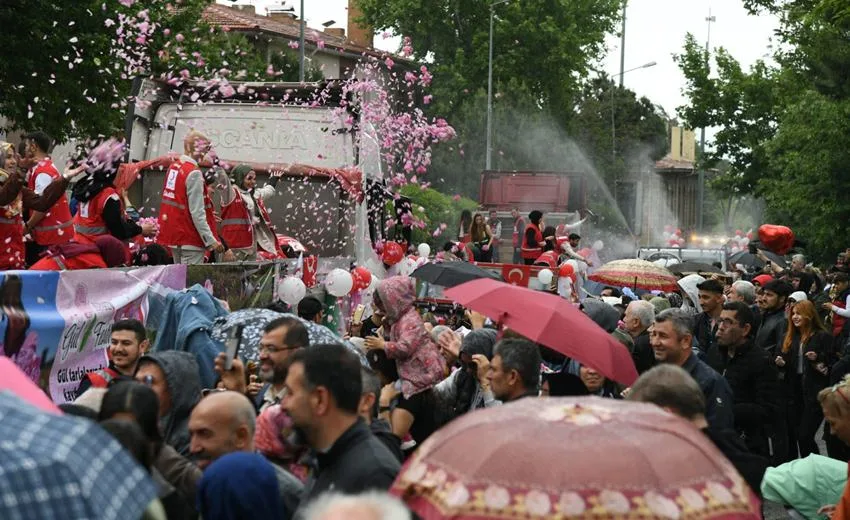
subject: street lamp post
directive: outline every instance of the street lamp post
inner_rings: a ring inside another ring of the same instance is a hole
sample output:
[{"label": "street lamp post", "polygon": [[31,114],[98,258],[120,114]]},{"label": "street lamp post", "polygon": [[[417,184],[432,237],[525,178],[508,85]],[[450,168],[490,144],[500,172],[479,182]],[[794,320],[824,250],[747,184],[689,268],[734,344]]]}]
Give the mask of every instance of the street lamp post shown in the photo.
[{"label": "street lamp post", "polygon": [[[705,137],[706,131],[704,126],[700,133],[700,161],[704,164],[699,164],[698,175],[698,190],[697,227],[698,232],[702,233],[704,226],[704,195],[705,173],[704,169],[705,153]],[[708,28],[707,32],[706,53],[705,57],[706,61],[706,66],[708,66],[708,54],[710,51],[710,40],[711,24],[716,21],[716,17],[711,14],[711,9],[709,9],[709,16],[705,18]]]},{"label": "street lamp post", "polygon": [[[612,80],[611,89],[611,123],[612,145],[612,167],[616,159],[616,141],[615,108],[615,97],[614,95],[616,86]],[[628,70],[621,70],[620,75],[621,81],[624,74],[634,71],[653,67],[658,64],[654,61],[652,61]],[[622,89],[622,82],[620,86]]]},{"label": "street lamp post", "polygon": [[489,25],[489,47],[488,70],[487,114],[486,117],[486,141],[485,170],[490,170],[492,166],[492,117],[493,105],[492,100],[493,78],[493,42],[494,28],[495,6],[506,3],[512,0],[499,0],[490,4]]}]

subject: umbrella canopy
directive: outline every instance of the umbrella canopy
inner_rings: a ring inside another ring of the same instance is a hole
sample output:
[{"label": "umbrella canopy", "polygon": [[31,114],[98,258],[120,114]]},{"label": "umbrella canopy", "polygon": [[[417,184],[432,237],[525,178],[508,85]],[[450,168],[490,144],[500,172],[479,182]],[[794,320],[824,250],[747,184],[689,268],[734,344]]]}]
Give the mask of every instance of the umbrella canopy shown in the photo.
[{"label": "umbrella canopy", "polygon": [[[730,256],[727,263],[732,266],[740,264],[747,268],[753,268],[760,269],[764,267],[764,262],[755,254],[750,253],[747,251],[743,251]],[[781,256],[766,250],[760,250],[773,263],[786,268],[786,260]]]},{"label": "umbrella canopy", "polygon": [[676,289],[676,277],[668,270],[651,262],[639,259],[624,259],[610,262],[602,266],[589,276],[590,280],[618,287],[628,287],[634,289],[638,288],[648,290],[672,291]]},{"label": "umbrella canopy", "polygon": [[666,266],[666,267],[671,273],[679,275],[690,274],[699,274],[703,273],[716,274],[723,274],[722,270],[712,265],[698,262],[685,261],[683,262]]},{"label": "umbrella canopy", "polygon": [[60,414],[60,410],[44,392],[9,358],[4,356],[0,356],[0,391],[7,390],[14,394],[19,398],[40,409],[51,413]]},{"label": "umbrella canopy", "polygon": [[571,518],[760,519],[760,503],[743,479],[710,440],[689,423],[653,405],[593,397],[574,398],[525,398],[516,402],[463,415],[426,439],[397,477],[390,492],[404,500],[409,508],[425,520],[512,518],[564,519]]},{"label": "umbrella canopy", "polygon": [[474,264],[466,262],[444,262],[440,263],[427,263],[414,270],[411,276],[415,278],[438,286],[447,287],[453,287],[477,279],[489,279],[502,281],[502,277],[498,274],[481,268]]},{"label": "umbrella canopy", "polygon": [[0,471],[4,477],[0,481],[0,518],[62,518],[110,520],[140,519],[148,503],[157,496],[156,487],[146,472],[116,440],[94,422],[85,419],[45,413],[27,404],[7,391],[1,391],[0,396]]},{"label": "umbrella canopy", "polygon": [[446,290],[445,296],[508,327],[531,340],[557,351],[596,370],[608,378],[626,385],[631,385],[637,378],[637,373],[630,354],[627,349],[568,301],[557,296],[492,280],[480,279]]},{"label": "umbrella canopy", "polygon": [[293,314],[279,313],[268,309],[256,308],[250,308],[236,311],[216,319],[211,332],[211,338],[221,343],[223,348],[229,330],[238,324],[243,324],[243,328],[239,351],[239,357],[245,361],[259,361],[259,343],[266,325],[275,319],[283,317],[289,317],[297,319],[303,323],[307,329],[311,345],[327,343],[341,344],[356,352],[365,364],[365,358],[361,351],[326,327],[303,319]]}]

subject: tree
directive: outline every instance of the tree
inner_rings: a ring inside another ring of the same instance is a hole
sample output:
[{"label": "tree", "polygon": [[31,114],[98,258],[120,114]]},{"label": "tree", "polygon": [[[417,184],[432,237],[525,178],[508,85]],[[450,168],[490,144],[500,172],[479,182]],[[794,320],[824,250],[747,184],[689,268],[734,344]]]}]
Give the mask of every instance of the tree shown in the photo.
[{"label": "tree", "polygon": [[[0,4],[0,27],[4,28],[4,51],[6,59],[0,60],[0,114],[6,117],[12,129],[42,129],[61,142],[70,137],[89,137],[114,134],[122,130],[132,77],[152,75],[168,78],[267,79],[265,58],[245,36],[214,29],[201,21],[201,13],[208,4],[208,0],[181,0],[178,9],[157,0],[138,0],[134,2],[108,2],[89,0],[62,2],[55,0],[9,0]],[[275,78],[294,78],[297,71],[294,55],[287,53],[274,57]]]},{"label": "tree", "polygon": [[[497,6],[494,32],[493,169],[541,169],[545,167],[561,170],[587,164],[581,153],[560,153],[558,157],[571,156],[570,164],[548,158],[554,148],[574,148],[566,131],[587,73],[604,52],[604,36],[616,29],[622,0],[581,1],[551,0],[526,0]],[[379,30],[391,30],[406,37],[403,52],[410,52],[415,59],[427,62],[435,78],[430,111],[447,119],[456,129],[458,138],[455,142],[436,147],[429,177],[436,187],[450,193],[458,193],[477,198],[481,171],[485,164],[486,121],[490,2],[485,0],[440,0],[433,2],[410,0],[359,0],[365,22]]]},{"label": "tree", "polygon": [[744,2],[754,15],[766,10],[778,15],[781,20],[773,67],[759,61],[746,73],[725,50],[719,49],[711,56],[716,67],[716,77],[709,76],[709,54],[689,36],[679,60],[687,81],[688,105],[679,109],[679,113],[692,127],[721,126],[715,140],[715,151],[707,158],[708,164],[723,158],[728,159],[730,168],[713,185],[729,195],[762,197],[766,203],[765,214],[766,220],[790,226],[808,245],[810,255],[824,259],[846,246],[843,232],[836,230],[836,223],[844,223],[850,215],[850,202],[836,194],[848,180],[845,170],[848,158],[846,147],[850,131],[845,121],[850,101],[850,51],[845,43],[850,28],[850,10],[845,2],[836,0],[749,0]]}]

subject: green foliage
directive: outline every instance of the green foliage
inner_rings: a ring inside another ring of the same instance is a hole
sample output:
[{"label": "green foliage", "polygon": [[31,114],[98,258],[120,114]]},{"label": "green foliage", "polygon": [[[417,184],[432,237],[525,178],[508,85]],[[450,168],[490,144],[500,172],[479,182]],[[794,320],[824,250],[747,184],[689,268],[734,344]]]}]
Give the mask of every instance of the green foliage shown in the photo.
[{"label": "green foliage", "polygon": [[[570,123],[582,114],[576,109],[587,97],[585,82],[594,64],[603,56],[605,35],[616,31],[622,0],[523,0],[495,6],[493,57],[493,139],[492,168],[496,170],[573,170],[610,169],[608,164],[594,164],[610,147],[610,140],[588,139],[579,150],[572,141],[592,117],[589,110],[579,124]],[[457,130],[458,140],[436,147],[429,178],[441,191],[477,198],[485,159],[490,0],[438,0],[430,3],[417,0],[359,0],[365,20],[378,30],[389,29],[410,38],[415,58],[427,61],[434,75],[432,112],[446,118]],[[594,126],[610,130],[610,113],[597,110]],[[617,97],[617,111],[630,112],[628,97],[636,103],[632,93]],[[633,135],[618,144],[623,152],[632,146]],[[624,128],[624,138],[630,134]],[[648,126],[656,125],[654,118]]]},{"label": "green foliage", "polygon": [[[477,202],[467,198],[450,196],[430,188],[422,189],[419,185],[410,184],[403,186],[400,190],[400,194],[411,199],[414,215],[426,224],[424,229],[414,228],[412,235],[413,245],[425,242],[434,247],[439,247],[447,241],[457,239],[457,230],[459,226],[460,215],[463,210],[469,210],[474,213],[478,207]],[[446,224],[446,229],[437,237],[433,237],[432,233],[442,224]]]},{"label": "green foliage", "polygon": [[[136,74],[172,77],[185,69],[190,78],[266,80],[266,57],[264,40],[250,40],[244,35],[215,30],[201,21],[201,13],[209,0],[182,0],[177,10],[171,8],[171,4],[157,0],[139,0],[128,8],[115,1],[106,3],[99,0],[76,0],[70,3],[54,0],[10,1],[0,3],[0,25],[4,32],[3,50],[5,59],[0,60],[0,113],[8,119],[11,129],[44,130],[60,142],[69,138],[116,134],[122,132],[132,76]],[[129,37],[124,44],[117,42],[118,15],[137,17],[140,11],[147,11],[150,21],[158,26],[149,37],[145,47],[139,47]],[[288,50],[272,56],[277,80],[297,80],[297,61],[293,53]],[[128,47],[145,48],[150,70],[126,71],[125,53]]]},{"label": "green foliage", "polygon": [[[845,41],[850,28],[850,8],[845,0],[746,0],[744,5],[755,15],[768,10],[781,20],[777,35],[779,42],[773,54],[774,66],[759,61],[746,72],[726,50],[719,49],[710,56],[689,35],[678,61],[687,81],[685,92],[690,102],[678,112],[691,127],[720,126],[714,142],[715,151],[706,157],[707,166],[725,158],[729,165],[711,184],[712,190],[730,201],[744,197],[764,198],[766,221],[790,226],[808,245],[808,253],[816,258],[831,258],[835,250],[846,248],[844,225],[850,215],[850,201],[840,193],[849,180],[846,171],[849,157],[846,143],[850,137],[850,126],[847,122],[850,108],[850,50]],[[716,68],[709,76],[709,62]]]}]

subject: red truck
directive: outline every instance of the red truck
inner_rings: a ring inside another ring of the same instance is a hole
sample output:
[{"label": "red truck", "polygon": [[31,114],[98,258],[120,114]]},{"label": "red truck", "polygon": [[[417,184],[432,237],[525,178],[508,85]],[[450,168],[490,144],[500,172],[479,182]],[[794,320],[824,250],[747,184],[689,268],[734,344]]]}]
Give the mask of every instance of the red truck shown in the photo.
[{"label": "red truck", "polygon": [[480,202],[482,207],[499,211],[509,211],[514,208],[526,213],[534,209],[547,213],[585,213],[587,190],[585,174],[577,172],[528,172],[484,171],[481,175]]}]

